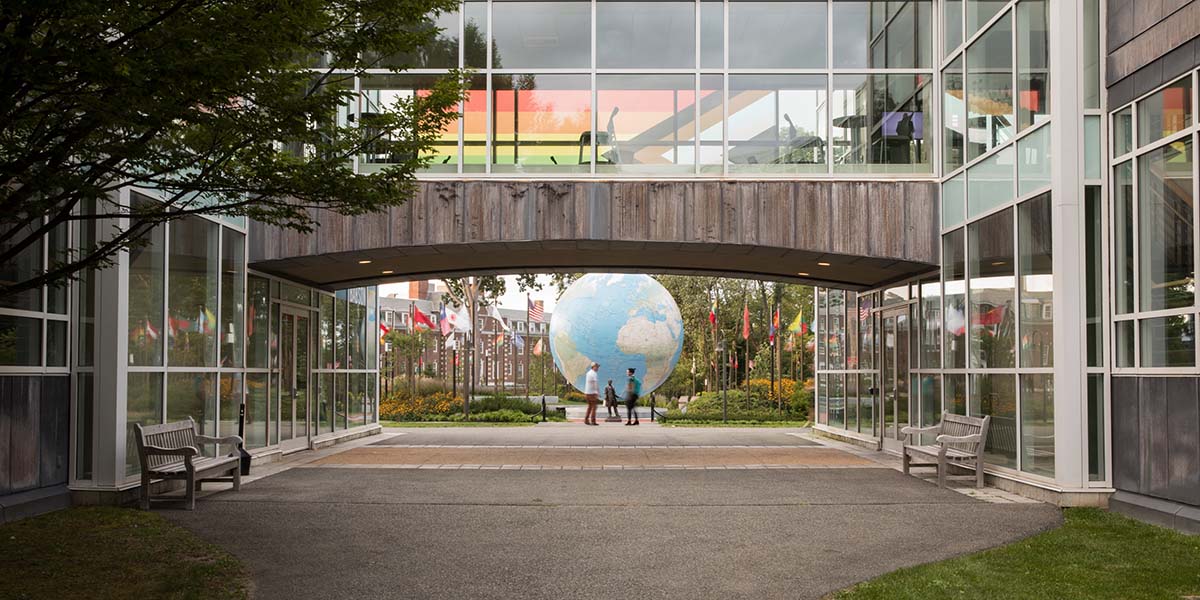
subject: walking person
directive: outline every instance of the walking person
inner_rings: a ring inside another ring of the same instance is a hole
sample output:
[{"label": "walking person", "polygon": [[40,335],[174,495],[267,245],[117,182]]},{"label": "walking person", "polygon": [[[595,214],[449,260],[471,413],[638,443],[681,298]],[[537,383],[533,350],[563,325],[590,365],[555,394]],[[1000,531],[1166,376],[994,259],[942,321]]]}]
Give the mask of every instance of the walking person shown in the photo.
[{"label": "walking person", "polygon": [[593,362],[585,377],[585,397],[587,404],[587,411],[585,415],[585,425],[599,425],[596,421],[597,406],[599,401],[598,371],[600,364]]},{"label": "walking person", "polygon": [[626,425],[640,425],[636,409],[637,402],[641,389],[641,381],[635,376],[635,368],[630,367],[627,372],[628,378],[625,394],[626,398],[627,418]]},{"label": "walking person", "polygon": [[605,395],[605,405],[608,412],[608,418],[619,418],[619,413],[617,401],[617,396],[612,380],[608,380],[607,384],[604,391]]}]

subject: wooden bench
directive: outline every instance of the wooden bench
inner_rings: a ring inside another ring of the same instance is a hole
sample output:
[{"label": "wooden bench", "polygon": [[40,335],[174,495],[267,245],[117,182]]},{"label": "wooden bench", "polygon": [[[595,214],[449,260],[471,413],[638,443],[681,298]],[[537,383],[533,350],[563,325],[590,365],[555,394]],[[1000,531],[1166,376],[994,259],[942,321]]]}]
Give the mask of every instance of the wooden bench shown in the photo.
[{"label": "wooden bench", "polygon": [[[952,463],[960,465],[969,464],[976,470],[976,488],[982,488],[984,481],[984,471],[982,467],[982,454],[986,443],[991,417],[987,416],[981,418],[964,416],[944,411],[939,424],[927,427],[904,427],[900,432],[906,435],[903,450],[903,472],[908,475],[912,466],[937,466],[939,487],[945,487],[948,465]],[[932,445],[920,445],[922,434],[936,434],[936,443]],[[914,462],[914,458],[924,462]]]},{"label": "wooden bench", "polygon": [[[149,510],[151,500],[185,500],[189,511],[195,508],[195,492],[201,488],[201,483],[207,481],[232,482],[234,490],[240,490],[240,459],[236,453],[228,456],[206,457],[201,455],[200,444],[231,444],[235,446],[243,442],[237,435],[217,438],[197,434],[195,422],[190,417],[183,421],[156,425],[134,425],[137,447],[141,468],[140,508]],[[150,496],[151,479],[186,480],[186,496]],[[228,472],[229,477],[221,477]]]}]

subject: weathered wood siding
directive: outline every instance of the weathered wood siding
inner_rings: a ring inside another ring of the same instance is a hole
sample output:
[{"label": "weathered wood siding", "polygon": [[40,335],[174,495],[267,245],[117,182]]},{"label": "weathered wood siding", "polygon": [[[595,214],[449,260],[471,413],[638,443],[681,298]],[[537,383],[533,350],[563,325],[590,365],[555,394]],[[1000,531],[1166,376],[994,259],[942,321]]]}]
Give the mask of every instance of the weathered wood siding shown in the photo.
[{"label": "weathered wood siding", "polygon": [[1200,507],[1200,380],[1194,377],[1114,377],[1112,389],[1112,424],[1113,484],[1116,489],[1165,499]]},{"label": "weathered wood siding", "polygon": [[1115,108],[1195,68],[1200,62],[1200,46],[1197,41],[1200,31],[1200,0],[1107,0],[1106,28],[1107,56],[1105,83],[1109,88],[1109,108]]}]

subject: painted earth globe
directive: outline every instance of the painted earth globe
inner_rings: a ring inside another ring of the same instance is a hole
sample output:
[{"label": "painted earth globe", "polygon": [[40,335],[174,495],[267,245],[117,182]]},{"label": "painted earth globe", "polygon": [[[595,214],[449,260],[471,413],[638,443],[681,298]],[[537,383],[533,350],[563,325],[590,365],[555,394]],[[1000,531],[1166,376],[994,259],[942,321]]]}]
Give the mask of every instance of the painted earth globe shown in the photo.
[{"label": "painted earth globe", "polygon": [[634,367],[642,383],[642,396],[648,395],[669,377],[680,357],[683,341],[683,324],[679,308],[669,292],[651,276],[636,274],[588,274],[573,283],[557,302],[550,320],[550,349],[557,368],[576,389],[583,392],[587,370],[594,361],[601,365],[598,374],[601,393],[608,380],[612,380],[619,396],[624,392],[627,368]]}]

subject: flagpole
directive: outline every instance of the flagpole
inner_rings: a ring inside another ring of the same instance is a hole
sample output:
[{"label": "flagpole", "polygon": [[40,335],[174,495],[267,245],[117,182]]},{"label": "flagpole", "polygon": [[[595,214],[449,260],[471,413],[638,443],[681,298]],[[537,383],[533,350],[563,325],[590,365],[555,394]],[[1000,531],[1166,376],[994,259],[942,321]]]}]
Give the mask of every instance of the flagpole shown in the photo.
[{"label": "flagpole", "polygon": [[529,294],[527,293],[526,327],[526,333],[529,338],[525,342],[524,350],[526,367],[524,371],[525,375],[525,396],[527,403],[530,399],[529,380],[529,351],[530,353],[529,343],[531,338],[530,333],[530,305],[531,299]]}]

